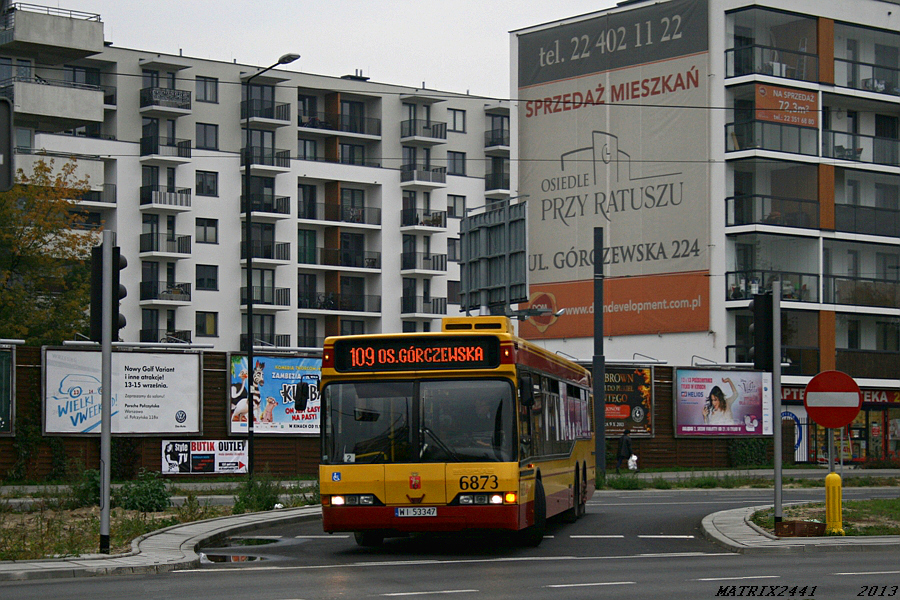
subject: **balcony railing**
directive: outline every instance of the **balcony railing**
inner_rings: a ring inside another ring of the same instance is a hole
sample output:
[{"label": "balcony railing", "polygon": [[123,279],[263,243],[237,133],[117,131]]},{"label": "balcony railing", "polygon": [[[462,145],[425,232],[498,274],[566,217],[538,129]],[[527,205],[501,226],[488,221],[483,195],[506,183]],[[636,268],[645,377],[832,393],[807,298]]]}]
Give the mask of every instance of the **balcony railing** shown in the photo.
[{"label": "balcony railing", "polygon": [[824,302],[833,304],[867,306],[890,308],[900,308],[900,282],[893,280],[855,277],[827,275],[824,278]]},{"label": "balcony railing", "polygon": [[302,264],[311,264],[325,266],[339,266],[359,268],[377,269],[381,268],[381,252],[363,252],[330,248],[301,248],[298,254],[298,262]]},{"label": "balcony railing", "polygon": [[140,156],[156,155],[168,157],[188,159],[192,156],[191,140],[179,139],[156,136],[146,136],[141,138],[140,143]]},{"label": "balcony railing", "polygon": [[[272,286],[253,286],[253,298],[254,304],[265,305],[290,307],[290,288],[279,288]],[[240,291],[241,305],[247,305],[247,286],[242,286]]]},{"label": "balcony railing", "polygon": [[192,332],[188,330],[145,329],[140,329],[140,342],[149,343],[184,343],[189,344],[192,340]]},{"label": "balcony railing", "polygon": [[297,340],[297,346],[301,348],[323,348],[324,344],[324,337],[310,336],[302,335],[298,335]]},{"label": "balcony railing", "polygon": [[401,314],[412,314],[447,315],[447,299],[431,297],[427,298],[420,296],[403,296],[401,299]]},{"label": "balcony railing", "polygon": [[91,190],[87,192],[79,198],[80,201],[87,202],[102,203],[115,204],[117,200],[117,191],[116,184],[108,183],[102,185],[102,190]]},{"label": "balcony railing", "polygon": [[381,120],[376,118],[356,117],[334,113],[319,112],[309,113],[301,111],[298,115],[298,123],[300,127],[331,131],[337,131],[374,136],[381,136],[382,132]]},{"label": "balcony railing", "polygon": [[485,176],[485,190],[510,190],[510,173],[487,173]]},{"label": "balcony railing", "polygon": [[429,168],[417,165],[403,165],[401,168],[401,183],[414,181],[423,183],[446,184],[446,167]]},{"label": "balcony railing", "polygon": [[401,138],[416,137],[428,138],[440,140],[446,140],[447,136],[447,123],[417,119],[401,121]]},{"label": "balcony railing", "polygon": [[891,351],[838,349],[836,353],[836,369],[858,378],[900,379],[900,352]]},{"label": "balcony railing", "polygon": [[401,254],[401,270],[416,270],[447,271],[447,254],[439,254],[416,252],[405,252]]},{"label": "balcony railing", "polygon": [[731,152],[752,149],[786,152],[814,156],[819,155],[818,133],[817,129],[757,120],[726,124],[726,151]]},{"label": "balcony railing", "polygon": [[485,138],[485,147],[510,146],[510,133],[508,129],[493,129],[485,132],[484,136]]},{"label": "balcony railing", "polygon": [[241,119],[254,118],[261,118],[282,121],[286,123],[290,123],[290,104],[286,103],[277,103],[273,101],[256,99],[249,101],[249,110],[247,100],[241,102]]},{"label": "balcony railing", "polygon": [[[258,259],[284,261],[290,261],[290,242],[272,242],[254,241],[252,245],[253,251],[253,258]],[[241,259],[246,261],[247,255],[247,245],[244,240],[241,244]]]},{"label": "balcony railing", "polygon": [[156,184],[151,185],[141,186],[139,194],[141,206],[152,205],[158,205],[174,207],[191,208],[192,189],[188,188],[173,187]]},{"label": "balcony railing", "polygon": [[[290,335],[286,334],[265,333],[261,332],[254,332],[254,347],[264,346],[265,347],[286,347],[290,346]],[[241,351],[246,352],[248,348],[247,339],[247,334],[241,334],[240,339],[240,347]]]},{"label": "balcony railing", "polygon": [[[782,375],[800,375],[811,376],[819,373],[819,349],[815,347],[795,346],[787,346],[782,344]],[[751,345],[728,345],[726,349],[726,360],[730,363],[753,363],[750,353]]]},{"label": "balcony railing", "polygon": [[[259,212],[286,215],[290,215],[290,197],[284,196],[276,196],[272,194],[262,193],[250,193],[252,212]],[[242,213],[246,213],[247,209],[246,197],[241,195],[241,209]]]},{"label": "balcony railing", "polygon": [[819,228],[819,205],[817,201],[794,198],[790,198],[761,195],[746,195],[726,198],[726,225],[731,226],[761,224],[767,224],[791,227]]},{"label": "balcony railing", "polygon": [[893,95],[900,96],[900,69],[893,67],[843,59],[835,57],[835,84],[840,85],[844,84],[849,88]]},{"label": "balcony railing", "polygon": [[140,282],[140,300],[157,300],[187,302],[191,302],[191,283],[185,282],[145,281]]},{"label": "balcony railing", "polygon": [[374,313],[381,312],[381,296],[371,295],[341,294],[318,292],[319,293],[303,294],[298,299],[298,308],[305,309],[328,310],[360,312],[370,312]]},{"label": "balcony railing", "polygon": [[893,209],[844,204],[835,204],[835,230],[840,231],[881,236],[900,237],[900,211]]},{"label": "balcony railing", "polygon": [[417,209],[403,209],[401,212],[401,227],[418,226],[425,226],[442,228],[446,228],[447,218],[447,211],[433,211]]},{"label": "balcony railing", "polygon": [[159,252],[183,254],[191,254],[191,235],[173,235],[162,233],[158,234],[154,233],[144,233],[140,235],[140,252]]},{"label": "balcony railing", "polygon": [[290,168],[290,151],[280,149],[256,147],[242,148],[242,157],[243,165],[249,164],[252,166],[258,165],[263,166],[269,166],[281,168]]},{"label": "balcony railing", "polygon": [[816,54],[804,53],[776,47],[757,45],[726,49],[726,78],[755,74],[760,74],[791,79],[814,82],[818,82],[818,58]]},{"label": "balcony railing", "polygon": [[191,110],[191,91],[157,87],[141,88],[140,95],[140,107],[143,108],[152,106],[156,106],[173,109],[187,110]]},{"label": "balcony railing", "polygon": [[814,274],[783,271],[760,270],[752,271],[726,272],[726,299],[731,300],[750,299],[752,295],[761,293],[772,288],[772,282],[777,279],[782,282],[782,299],[787,301],[818,302],[818,275]]},{"label": "balcony railing", "polygon": [[320,203],[305,202],[301,200],[298,205],[298,218],[303,219],[377,225],[381,225],[381,209],[372,207],[353,207]]},{"label": "balcony railing", "polygon": [[822,156],[831,158],[894,166],[900,165],[900,140],[889,138],[835,131],[825,130],[823,134]]}]

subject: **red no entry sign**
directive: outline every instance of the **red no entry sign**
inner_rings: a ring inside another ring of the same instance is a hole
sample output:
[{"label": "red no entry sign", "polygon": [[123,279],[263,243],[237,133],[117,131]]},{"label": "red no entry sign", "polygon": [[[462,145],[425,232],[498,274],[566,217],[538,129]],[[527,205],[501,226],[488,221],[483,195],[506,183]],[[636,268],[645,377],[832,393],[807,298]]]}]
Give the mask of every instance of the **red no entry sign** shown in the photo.
[{"label": "red no entry sign", "polygon": [[841,428],[851,423],[856,417],[860,410],[862,403],[862,395],[858,386],[854,379],[845,373],[838,371],[824,371],[812,378],[805,388],[804,403],[810,418],[819,425],[828,428]]}]

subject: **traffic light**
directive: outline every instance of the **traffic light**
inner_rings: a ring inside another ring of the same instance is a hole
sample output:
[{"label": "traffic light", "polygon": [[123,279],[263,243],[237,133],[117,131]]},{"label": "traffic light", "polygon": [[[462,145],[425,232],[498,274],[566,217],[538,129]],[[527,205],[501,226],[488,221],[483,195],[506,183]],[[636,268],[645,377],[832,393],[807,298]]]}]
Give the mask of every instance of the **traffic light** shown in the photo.
[{"label": "traffic light", "polygon": [[[91,326],[90,337],[93,341],[102,342],[103,304],[103,245],[92,248],[91,269],[91,293],[90,322]],[[120,282],[120,273],[127,265],[127,260],[121,255],[119,246],[112,246],[112,275],[110,285],[112,292],[112,308],[110,318],[112,333],[111,339],[117,342],[119,330],[125,326],[126,320],[120,311],[120,302],[127,294],[127,290]]]},{"label": "traffic light", "polygon": [[774,370],[774,356],[773,319],[774,309],[773,296],[770,292],[763,294],[754,294],[750,304],[750,308],[753,315],[753,320],[750,326],[750,335],[752,343],[750,350],[750,357],[753,362],[755,369],[770,372]]}]

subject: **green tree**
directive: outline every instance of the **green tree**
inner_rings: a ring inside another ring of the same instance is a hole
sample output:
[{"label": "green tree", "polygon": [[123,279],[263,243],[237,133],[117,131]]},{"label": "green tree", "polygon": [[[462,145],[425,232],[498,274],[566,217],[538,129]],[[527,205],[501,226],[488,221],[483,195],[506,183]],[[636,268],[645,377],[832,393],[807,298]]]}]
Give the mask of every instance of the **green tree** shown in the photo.
[{"label": "green tree", "polygon": [[29,345],[54,344],[75,338],[76,333],[84,333],[88,326],[88,309],[90,302],[90,249],[100,241],[97,232],[84,227],[85,217],[75,204],[88,190],[87,180],[76,179],[74,158],[58,169],[54,169],[54,160],[37,160],[30,175],[18,170],[17,183],[10,191],[0,194],[0,338],[25,339]]}]

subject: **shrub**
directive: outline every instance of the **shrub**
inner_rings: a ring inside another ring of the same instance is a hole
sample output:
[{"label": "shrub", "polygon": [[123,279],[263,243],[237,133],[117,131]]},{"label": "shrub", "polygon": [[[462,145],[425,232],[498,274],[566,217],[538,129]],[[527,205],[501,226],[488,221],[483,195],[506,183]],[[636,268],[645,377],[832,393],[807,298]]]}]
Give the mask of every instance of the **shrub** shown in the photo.
[{"label": "shrub", "polygon": [[81,472],[81,477],[71,485],[71,494],[69,503],[72,508],[100,505],[100,484],[101,478],[100,471],[95,469],[87,469]]},{"label": "shrub", "polygon": [[767,453],[769,447],[772,442],[768,439],[764,438],[750,438],[748,439],[733,439],[728,441],[727,449],[730,465],[734,467],[765,466],[769,464]]},{"label": "shrub", "polygon": [[137,510],[143,512],[158,512],[166,510],[170,505],[170,494],[164,481],[160,478],[158,473],[142,469],[139,473],[136,481],[127,482],[115,491],[112,504],[128,510]]},{"label": "shrub", "polygon": [[242,483],[235,498],[233,509],[233,514],[242,514],[246,512],[255,512],[274,509],[275,504],[279,503],[280,487],[270,476],[258,476]]}]

